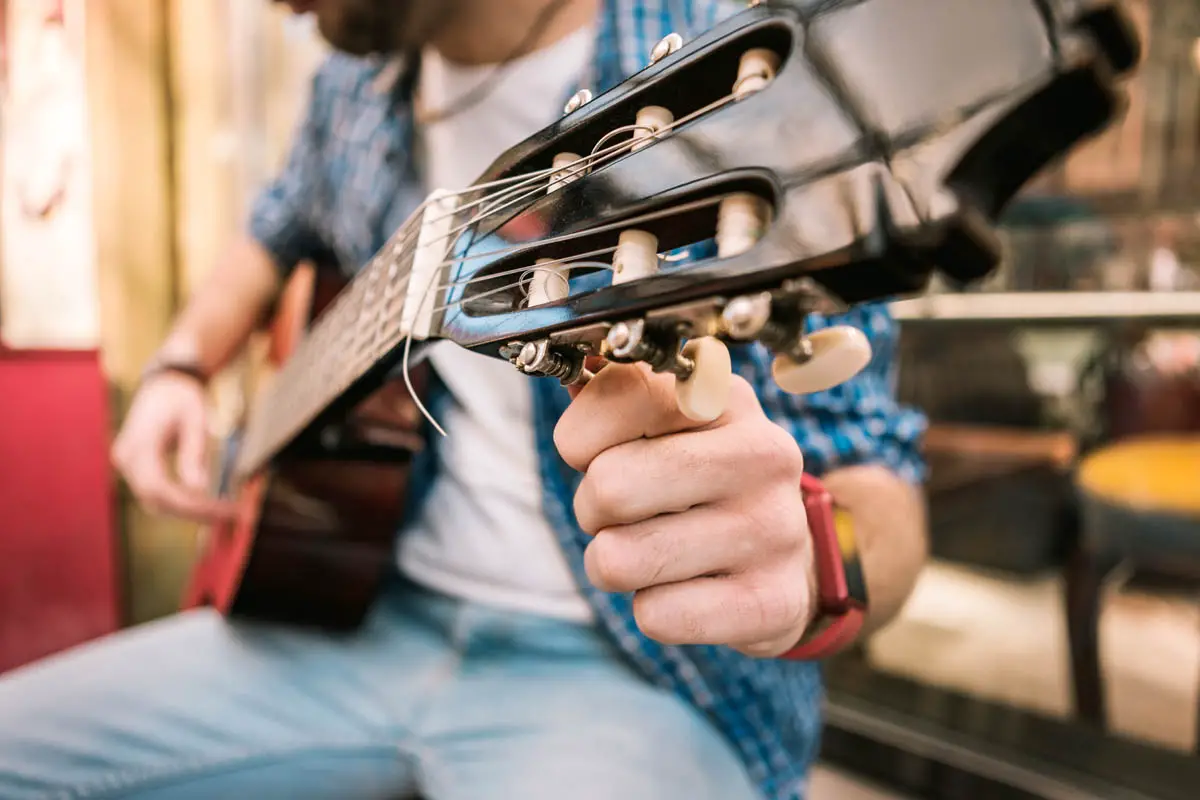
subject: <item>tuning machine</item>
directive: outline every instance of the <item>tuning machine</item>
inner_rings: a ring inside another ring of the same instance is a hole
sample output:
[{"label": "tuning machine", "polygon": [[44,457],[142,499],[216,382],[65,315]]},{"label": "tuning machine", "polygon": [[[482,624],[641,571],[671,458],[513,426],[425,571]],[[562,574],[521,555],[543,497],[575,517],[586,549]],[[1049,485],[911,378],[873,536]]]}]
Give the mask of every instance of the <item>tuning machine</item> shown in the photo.
[{"label": "tuning machine", "polygon": [[587,383],[593,376],[584,366],[587,353],[583,348],[576,346],[552,345],[548,339],[526,342],[512,342],[500,347],[500,355],[524,373],[531,376],[556,378],[565,386]]},{"label": "tuning machine", "polygon": [[676,400],[681,413],[693,420],[704,422],[715,420],[723,414],[727,405],[732,379],[732,363],[728,349],[719,339],[709,336],[692,338],[680,346],[689,330],[686,323],[648,325],[644,318],[617,323],[610,328],[600,350],[611,361],[625,363],[642,362],[648,364],[655,373],[670,373],[675,376]]},{"label": "tuning machine", "polygon": [[773,377],[782,390],[794,394],[809,394],[827,390],[852,379],[870,362],[872,352],[869,340],[861,330],[845,324],[807,333],[804,327],[810,313],[830,314],[844,311],[843,307],[823,292],[809,278],[786,282],[777,292],[764,292],[732,298],[723,308],[720,320],[721,331],[731,339],[744,341],[757,340],[777,353],[772,366]]},{"label": "tuning machine", "polygon": [[564,115],[569,115],[588,103],[593,99],[593,93],[587,89],[581,89],[571,96],[565,105],[564,110]]},{"label": "tuning machine", "polygon": [[654,47],[651,52],[650,63],[652,65],[656,64],[683,47],[684,43],[682,36],[676,32],[672,32],[660,40]]}]

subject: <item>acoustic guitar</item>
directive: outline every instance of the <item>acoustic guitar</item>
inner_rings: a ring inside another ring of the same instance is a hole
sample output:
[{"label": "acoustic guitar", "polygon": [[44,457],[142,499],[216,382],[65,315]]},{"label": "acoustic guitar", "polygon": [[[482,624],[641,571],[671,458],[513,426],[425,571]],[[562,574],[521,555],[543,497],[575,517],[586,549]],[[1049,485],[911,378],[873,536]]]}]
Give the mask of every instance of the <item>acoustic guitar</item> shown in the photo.
[{"label": "acoustic guitar", "polygon": [[[1112,2],[1047,3],[1042,0],[898,0],[767,2],[755,4],[686,44],[674,33],[655,46],[648,67],[603,95],[576,94],[559,121],[504,153],[468,191],[432,194],[294,343],[245,428],[230,477],[243,512],[236,524],[215,528],[184,604],[214,606],[231,615],[349,630],[362,620],[391,562],[409,449],[369,442],[354,433],[354,411],[384,385],[401,385],[419,398],[412,371],[430,342],[447,341],[570,385],[588,381],[585,358],[597,355],[675,375],[680,410],[696,419],[713,419],[723,411],[731,378],[728,345],[759,342],[775,351],[774,376],[782,390],[798,393],[822,391],[852,377],[872,356],[864,334],[847,326],[805,335],[805,317],[922,291],[935,271],[962,285],[986,277],[1000,259],[993,224],[1005,205],[1042,167],[1108,126],[1124,105],[1120,81],[1140,59],[1133,31]],[[314,308],[316,282],[297,294]]]}]

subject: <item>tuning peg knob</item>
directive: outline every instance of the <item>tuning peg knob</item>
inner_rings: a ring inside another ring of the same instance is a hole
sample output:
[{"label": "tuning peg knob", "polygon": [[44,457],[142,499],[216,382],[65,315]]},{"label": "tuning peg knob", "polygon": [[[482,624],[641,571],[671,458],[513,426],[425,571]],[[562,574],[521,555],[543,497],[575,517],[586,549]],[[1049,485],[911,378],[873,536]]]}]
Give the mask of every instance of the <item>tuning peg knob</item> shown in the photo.
[{"label": "tuning peg knob", "polygon": [[574,94],[567,102],[564,108],[564,114],[571,114],[592,100],[593,96],[592,92],[586,89],[581,89]]},{"label": "tuning peg knob", "polygon": [[689,419],[700,422],[710,422],[720,417],[727,408],[732,381],[732,363],[728,348],[719,340],[713,337],[705,337],[690,340],[682,349],[681,357],[692,362],[692,370],[686,379],[677,379],[675,387],[677,403],[680,410]]},{"label": "tuning peg knob", "polygon": [[682,38],[679,33],[672,32],[659,41],[653,48],[651,53],[650,64],[653,65],[682,48],[684,43]]},{"label": "tuning peg knob", "polygon": [[848,381],[864,369],[871,360],[872,352],[870,342],[861,330],[848,326],[838,326],[814,332],[807,339],[812,351],[808,359],[798,360],[787,354],[780,354],[775,358],[772,369],[773,375],[778,386],[790,394],[809,394],[825,391]]},{"label": "tuning peg knob", "polygon": [[553,171],[549,178],[547,190],[548,194],[552,193],[583,176],[586,169],[586,164],[578,154],[567,152],[556,154],[552,162]]}]

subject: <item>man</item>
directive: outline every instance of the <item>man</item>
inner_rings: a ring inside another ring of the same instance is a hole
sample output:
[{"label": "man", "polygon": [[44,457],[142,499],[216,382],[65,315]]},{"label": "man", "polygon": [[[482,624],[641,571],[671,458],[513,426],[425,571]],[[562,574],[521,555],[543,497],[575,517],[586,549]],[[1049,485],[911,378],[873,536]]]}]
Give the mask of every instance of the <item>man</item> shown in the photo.
[{"label": "man", "polygon": [[[387,798],[415,789],[431,800],[490,798],[627,798],[740,800],[801,797],[818,742],[820,677],[817,662],[780,659],[818,623],[812,545],[799,489],[802,469],[820,475],[852,519],[862,549],[872,604],[867,629],[886,622],[908,594],[925,552],[917,450],[923,419],[895,405],[891,387],[893,325],[883,308],[866,306],[838,321],[864,328],[878,353],[869,369],[847,386],[799,400],[771,388],[765,350],[750,346],[735,353],[738,380],[727,415],[699,428],[676,412],[668,378],[631,365],[609,365],[574,399],[552,381],[523,377],[506,364],[444,345],[432,358],[443,399],[439,419],[450,435],[436,444],[430,489],[399,538],[397,581],[360,632],[342,638],[228,621],[197,611],[134,629],[16,673],[0,684],[0,798]],[[230,514],[228,504],[205,495],[203,381],[236,353],[296,262],[331,254],[351,267],[364,264],[430,187],[463,188],[503,149],[554,120],[581,81],[601,91],[643,65],[654,42],[672,30],[690,36],[737,7],[701,0],[428,0],[292,0],[294,11],[316,11],[322,33],[339,49],[315,76],[311,102],[287,165],[254,208],[249,231],[186,309],[148,372],[113,451],[137,496],[155,510],[206,520]],[[398,52],[419,53],[420,73],[398,69]]]}]

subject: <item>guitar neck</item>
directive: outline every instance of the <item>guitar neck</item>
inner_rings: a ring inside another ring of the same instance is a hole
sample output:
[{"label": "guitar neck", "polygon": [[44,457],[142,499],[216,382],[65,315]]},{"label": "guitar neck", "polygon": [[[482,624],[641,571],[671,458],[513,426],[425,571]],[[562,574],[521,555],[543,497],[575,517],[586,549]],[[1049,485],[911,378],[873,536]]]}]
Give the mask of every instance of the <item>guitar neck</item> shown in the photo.
[{"label": "guitar neck", "polygon": [[[440,284],[454,205],[436,201],[424,203],[325,310],[275,377],[264,399],[250,416],[234,474],[241,479],[260,470],[332,408],[346,401],[357,401],[383,382],[402,356],[405,338],[411,334],[416,342],[429,338],[442,293]],[[418,348],[414,345],[411,356],[415,362]]]}]

